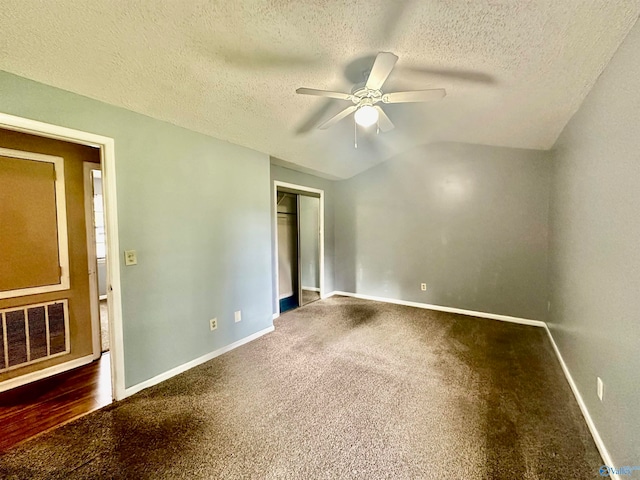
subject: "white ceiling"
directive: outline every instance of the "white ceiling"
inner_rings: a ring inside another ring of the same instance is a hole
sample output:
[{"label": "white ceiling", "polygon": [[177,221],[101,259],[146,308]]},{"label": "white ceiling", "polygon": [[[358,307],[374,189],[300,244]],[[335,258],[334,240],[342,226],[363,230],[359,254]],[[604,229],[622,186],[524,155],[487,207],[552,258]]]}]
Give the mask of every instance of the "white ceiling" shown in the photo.
[{"label": "white ceiling", "polygon": [[[267,153],[283,161],[344,179],[412,147],[435,141],[452,141],[537,149],[550,148],[640,14],[640,0],[417,0],[400,2],[389,0],[312,1],[260,0],[163,0],[58,0],[3,0],[0,12],[0,69],[113,104]],[[311,128],[349,104],[294,94],[298,86],[346,91],[370,68],[377,51],[390,51],[401,57],[384,91],[445,87],[449,95],[438,103],[390,105],[384,107],[398,128],[386,134],[363,136],[356,151],[353,146],[353,122],[351,116],[325,132]]]}]

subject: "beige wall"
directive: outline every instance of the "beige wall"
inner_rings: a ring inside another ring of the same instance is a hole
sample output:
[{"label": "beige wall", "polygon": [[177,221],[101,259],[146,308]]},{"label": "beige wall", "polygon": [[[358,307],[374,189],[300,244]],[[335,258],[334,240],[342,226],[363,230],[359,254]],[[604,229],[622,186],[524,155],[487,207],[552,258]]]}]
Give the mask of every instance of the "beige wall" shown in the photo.
[{"label": "beige wall", "polygon": [[0,382],[8,379],[91,354],[92,348],[88,269],[84,202],[83,161],[100,163],[100,153],[98,149],[0,129],[0,147],[64,157],[65,182],[70,264],[70,290],[0,300],[0,309],[44,302],[65,298],[69,300],[69,321],[71,345],[70,354],[37,363],[0,374]]}]

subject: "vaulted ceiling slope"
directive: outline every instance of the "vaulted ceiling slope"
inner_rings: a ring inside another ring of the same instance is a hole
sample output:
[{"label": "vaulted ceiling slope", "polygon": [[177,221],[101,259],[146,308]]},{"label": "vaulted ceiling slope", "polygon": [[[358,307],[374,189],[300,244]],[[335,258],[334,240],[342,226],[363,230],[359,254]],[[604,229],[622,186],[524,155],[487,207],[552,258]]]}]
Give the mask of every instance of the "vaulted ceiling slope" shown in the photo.
[{"label": "vaulted ceiling slope", "polygon": [[[116,105],[267,153],[284,161],[341,178],[349,177],[414,146],[436,141],[451,141],[536,149],[550,148],[638,17],[640,0],[409,0],[291,1],[279,0],[191,0],[187,1],[127,0],[4,0],[0,9],[0,69]],[[441,101],[419,104],[385,105],[385,110],[397,128],[385,134],[362,132],[357,150],[353,146],[354,124],[351,116],[324,132],[313,127],[346,106],[340,101],[295,94],[300,86],[349,92],[354,84],[362,81],[378,51],[391,51],[400,58],[383,90],[390,91],[446,87],[448,95]]]}]

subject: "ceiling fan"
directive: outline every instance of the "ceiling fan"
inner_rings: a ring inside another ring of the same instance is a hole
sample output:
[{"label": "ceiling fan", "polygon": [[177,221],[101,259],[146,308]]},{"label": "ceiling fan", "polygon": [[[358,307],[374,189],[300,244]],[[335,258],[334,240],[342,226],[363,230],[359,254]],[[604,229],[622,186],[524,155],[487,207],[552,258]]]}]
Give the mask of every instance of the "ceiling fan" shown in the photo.
[{"label": "ceiling fan", "polygon": [[307,88],[297,88],[296,93],[300,94],[326,97],[349,101],[354,103],[318,126],[319,129],[327,129],[346,117],[355,112],[354,117],[356,123],[361,126],[366,127],[376,124],[381,131],[385,132],[393,129],[394,125],[381,107],[377,104],[381,102],[387,104],[398,103],[425,102],[440,99],[446,95],[445,89],[435,89],[387,93],[383,93],[381,89],[396,64],[398,57],[391,52],[380,52],[377,56],[365,83],[355,85],[351,94]]}]

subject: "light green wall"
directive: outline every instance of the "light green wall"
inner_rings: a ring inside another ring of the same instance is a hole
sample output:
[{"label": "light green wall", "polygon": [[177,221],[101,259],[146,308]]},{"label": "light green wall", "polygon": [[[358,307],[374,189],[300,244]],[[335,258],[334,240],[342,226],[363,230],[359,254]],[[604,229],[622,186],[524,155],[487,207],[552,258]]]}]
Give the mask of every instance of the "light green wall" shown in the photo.
[{"label": "light green wall", "polygon": [[[272,325],[271,206],[269,186],[270,170],[269,156],[93,100],[0,71],[0,112],[11,114],[115,138],[119,240],[121,250],[135,249],[138,253],[138,266],[125,267],[121,258],[121,273],[126,387],[131,386],[231,343]],[[218,330],[210,332],[208,319],[218,317]],[[233,323],[234,310],[243,310],[242,322]]]},{"label": "light green wall", "polygon": [[[617,467],[640,464],[640,215],[640,24],[636,24],[618,50],[577,113],[566,127],[554,148],[554,181],[551,207],[551,304],[550,329],[595,424]],[[604,383],[604,402],[597,398],[596,379],[599,375]]]},{"label": "light green wall", "polygon": [[[541,320],[546,319],[547,279],[547,221],[551,166],[548,152],[450,143],[439,143],[417,148],[336,185],[336,199],[336,290],[482,312]],[[425,292],[420,290],[420,283],[428,284]]]}]

